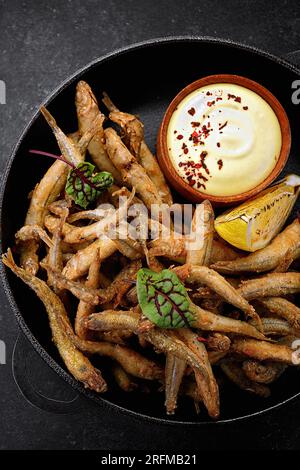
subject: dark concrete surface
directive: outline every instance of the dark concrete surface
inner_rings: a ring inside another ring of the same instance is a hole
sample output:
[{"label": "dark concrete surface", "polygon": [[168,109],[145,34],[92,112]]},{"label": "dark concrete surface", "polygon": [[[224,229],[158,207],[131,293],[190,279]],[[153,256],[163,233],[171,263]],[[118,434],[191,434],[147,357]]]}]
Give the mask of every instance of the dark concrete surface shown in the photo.
[{"label": "dark concrete surface", "polygon": [[[206,35],[227,38],[249,44],[282,56],[300,49],[300,5],[298,0],[264,1],[204,0],[155,0],[151,1],[115,0],[28,1],[0,0],[0,79],[5,81],[7,88],[7,105],[0,105],[0,173],[4,169],[11,150],[21,130],[39,105],[60,82],[90,61],[113,50],[135,42],[162,36],[179,35]],[[293,403],[263,417],[233,426],[220,426],[195,433],[185,428],[181,431],[155,425],[144,424],[136,420],[96,406],[81,399],[76,413],[56,414],[35,407],[23,397],[14,380],[12,370],[12,353],[18,334],[18,329],[4,293],[1,289],[0,338],[7,344],[7,365],[0,365],[0,449],[164,449],[183,449],[189,447],[203,449],[231,448],[300,449],[300,428],[298,424],[300,413],[300,403]],[[57,400],[72,400],[75,396],[73,391],[57,377],[23,345],[25,354],[32,354],[33,374],[37,381],[37,388],[44,394]]]}]

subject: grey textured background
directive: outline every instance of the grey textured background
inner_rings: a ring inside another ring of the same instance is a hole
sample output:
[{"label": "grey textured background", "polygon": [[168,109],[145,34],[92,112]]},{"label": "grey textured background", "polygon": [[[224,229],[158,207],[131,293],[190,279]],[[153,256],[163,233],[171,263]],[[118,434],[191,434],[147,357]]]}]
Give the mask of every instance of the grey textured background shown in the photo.
[{"label": "grey textured background", "polygon": [[[0,105],[0,173],[4,169],[11,150],[24,125],[47,95],[71,74],[90,61],[112,50],[135,42],[162,36],[192,34],[228,38],[255,46],[281,56],[300,49],[300,0],[248,0],[244,1],[226,0],[154,0],[150,1],[120,0],[88,0],[8,1],[0,0],[0,79],[5,81],[7,86],[7,105]],[[166,428],[158,429],[156,425],[143,425],[138,421],[103,410],[103,416],[99,417],[99,409],[90,403],[82,402],[82,410],[76,414],[58,415],[43,411],[30,405],[19,392],[13,378],[11,365],[13,348],[18,334],[18,329],[5,297],[1,291],[0,328],[0,338],[7,343],[7,366],[0,366],[0,449],[100,448],[104,449],[145,448],[160,449],[163,442],[166,450],[175,446],[185,448],[188,444],[195,445],[187,429],[179,433]],[[196,437],[203,448],[246,447],[287,449],[300,447],[300,431],[297,425],[297,409],[299,417],[300,406],[291,404],[282,411],[278,410],[260,420],[226,429],[220,426],[215,433],[199,433]],[[40,392],[58,399],[71,399],[75,394],[40,362],[28,349],[27,364],[33,364],[33,372],[40,377],[39,388]]]}]

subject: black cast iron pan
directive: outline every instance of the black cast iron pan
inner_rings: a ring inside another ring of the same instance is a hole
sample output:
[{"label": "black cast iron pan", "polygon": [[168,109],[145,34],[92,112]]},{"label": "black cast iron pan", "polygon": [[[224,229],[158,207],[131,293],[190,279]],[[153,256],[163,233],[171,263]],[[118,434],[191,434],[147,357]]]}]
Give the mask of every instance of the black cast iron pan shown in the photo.
[{"label": "black cast iron pan", "polygon": [[[83,79],[89,83],[99,99],[103,90],[107,91],[121,109],[140,115],[145,125],[146,137],[150,147],[154,148],[158,129],[164,112],[168,104],[178,91],[191,82],[203,76],[220,73],[242,75],[261,83],[277,97],[284,107],[289,117],[292,133],[292,150],[285,173],[294,172],[300,174],[300,135],[299,131],[300,107],[292,103],[292,83],[300,77],[300,71],[288,62],[253,48],[227,41],[209,38],[180,37],[159,39],[135,45],[112,53],[91,63],[66,81],[48,99],[45,104],[57,119],[60,126],[67,132],[76,131],[76,116],[74,104],[75,87],[78,80]],[[174,418],[166,418],[163,403],[163,395],[148,395],[126,394],[114,388],[102,397],[86,390],[67,373],[52,342],[47,317],[41,304],[34,294],[13,275],[1,267],[3,285],[21,329],[35,349],[47,363],[54,370],[78,391],[94,401],[111,406],[137,417],[178,425],[191,424],[199,425],[210,422],[204,412],[197,416],[191,402],[183,400],[179,403],[178,412]],[[45,159],[28,155],[30,147],[56,152],[56,144],[49,128],[41,116],[36,114],[23,132],[11,156],[2,182],[1,203],[1,238],[3,251],[13,245],[14,233],[23,223],[28,202],[27,196],[51,162]],[[272,396],[267,399],[259,399],[241,391],[227,384],[221,394],[221,422],[245,418],[278,406],[300,395],[299,372],[291,367],[272,388]]]}]

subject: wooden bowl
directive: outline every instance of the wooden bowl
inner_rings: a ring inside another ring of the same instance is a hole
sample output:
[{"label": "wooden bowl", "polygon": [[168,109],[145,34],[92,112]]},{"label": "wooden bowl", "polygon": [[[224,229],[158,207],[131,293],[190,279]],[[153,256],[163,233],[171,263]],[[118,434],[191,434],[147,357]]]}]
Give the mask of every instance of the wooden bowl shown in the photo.
[{"label": "wooden bowl", "polygon": [[[157,156],[161,167],[167,179],[172,187],[188,200],[197,203],[205,199],[210,200],[215,206],[234,205],[256,195],[270,185],[277,177],[283,169],[285,165],[289,155],[291,144],[291,134],[289,122],[287,115],[283,107],[271,92],[257,82],[241,76],[228,74],[218,74],[205,77],[193,82],[180,91],[169,105],[162,121],[157,138]],[[245,192],[236,195],[228,196],[216,196],[200,192],[192,187],[182,179],[175,169],[170,158],[167,146],[167,131],[171,117],[175,109],[184,98],[192,92],[199,88],[216,83],[231,83],[239,85],[249,89],[261,96],[271,107],[277,116],[280,125],[282,137],[282,144],[280,154],[275,167],[265,180],[253,188]]]}]

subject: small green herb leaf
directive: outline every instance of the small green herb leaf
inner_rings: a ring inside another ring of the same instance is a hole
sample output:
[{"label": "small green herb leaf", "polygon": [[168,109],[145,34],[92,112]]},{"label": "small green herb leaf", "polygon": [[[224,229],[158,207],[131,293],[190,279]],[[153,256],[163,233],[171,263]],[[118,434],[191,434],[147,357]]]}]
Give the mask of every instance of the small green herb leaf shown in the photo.
[{"label": "small green herb leaf", "polygon": [[162,328],[174,328],[191,327],[194,320],[194,316],[190,307],[190,303],[186,289],[175,273],[167,269],[163,270],[159,273],[154,272],[146,268],[138,270],[137,277],[137,292],[139,304],[144,315],[150,320],[158,326]]},{"label": "small green herb leaf", "polygon": [[76,204],[85,209],[86,209],[89,204],[95,201],[102,192],[113,184],[113,178],[111,173],[103,171],[99,173],[95,173],[95,166],[88,162],[84,162],[79,164],[74,168],[71,169],[68,176],[65,189],[66,193],[72,197]]}]

